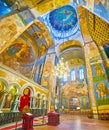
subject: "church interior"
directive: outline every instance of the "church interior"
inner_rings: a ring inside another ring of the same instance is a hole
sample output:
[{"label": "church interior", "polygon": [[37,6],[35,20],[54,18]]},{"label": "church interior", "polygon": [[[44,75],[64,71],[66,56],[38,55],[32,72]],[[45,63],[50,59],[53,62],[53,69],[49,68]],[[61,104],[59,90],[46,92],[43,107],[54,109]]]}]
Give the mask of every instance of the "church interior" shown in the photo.
[{"label": "church interior", "polygon": [[[0,130],[11,130],[16,129],[31,130],[35,129],[42,130],[91,130],[108,130],[109,128],[109,0],[0,0]],[[26,112],[28,116],[34,116],[32,128],[24,128],[22,120],[24,120]],[[52,127],[53,120],[57,120],[58,117],[58,125],[56,124]],[[53,115],[49,117],[50,113]],[[49,123],[51,119],[51,126]]]}]

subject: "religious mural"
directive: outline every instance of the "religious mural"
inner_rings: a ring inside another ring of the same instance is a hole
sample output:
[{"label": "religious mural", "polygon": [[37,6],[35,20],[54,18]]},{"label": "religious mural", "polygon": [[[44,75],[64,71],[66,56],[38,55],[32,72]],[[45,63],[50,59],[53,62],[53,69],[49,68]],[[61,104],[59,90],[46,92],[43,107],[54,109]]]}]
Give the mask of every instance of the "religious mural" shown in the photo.
[{"label": "religious mural", "polygon": [[52,62],[50,61],[46,61],[44,66],[43,73],[41,81],[41,85],[44,87],[48,89],[49,85],[50,76],[51,72],[51,68]]},{"label": "religious mural", "polygon": [[92,69],[93,80],[94,84],[94,89],[96,100],[98,106],[100,105],[104,105],[108,104],[109,96],[108,97],[109,93],[109,89],[108,85],[109,86],[108,84],[107,77],[103,63],[99,52],[98,51],[98,50],[95,44],[94,43],[90,43],[90,61]]},{"label": "religious mural", "polygon": [[4,96],[6,87],[6,83],[0,79],[0,106],[2,104],[3,96]]},{"label": "religious mural", "polygon": [[73,2],[73,4],[67,5],[54,10],[49,13],[46,14],[42,16],[38,17],[39,20],[45,23],[45,24],[48,28],[50,31],[50,33],[56,46],[63,42],[64,40],[64,42],[68,40],[74,39],[75,36],[77,40],[78,39],[81,39],[80,34],[81,36],[79,29],[77,17],[77,13],[76,6]]},{"label": "religious mural", "polygon": [[17,87],[15,86],[10,86],[9,93],[6,94],[4,103],[3,108],[3,110],[8,109],[10,110],[13,109],[13,106],[16,99],[17,89]]},{"label": "religious mural", "polygon": [[105,20],[109,22],[109,4],[108,0],[74,0],[78,2],[77,3],[85,7],[89,10],[93,12],[99,16],[100,17],[101,17]]},{"label": "religious mural", "polygon": [[97,82],[95,84],[95,90],[94,88],[95,92],[97,103],[98,106],[105,105],[109,104],[109,86],[108,88],[109,84],[105,79],[105,81]]},{"label": "religious mural", "polygon": [[35,19],[30,10],[28,9],[26,10],[25,10],[21,12],[18,14],[24,24],[28,24],[29,23]]},{"label": "religious mural", "polygon": [[79,21],[80,27],[83,37],[85,43],[90,42],[92,39],[89,32],[87,24],[86,13],[86,9],[80,6],[78,7],[78,11]]},{"label": "religious mural", "polygon": [[[30,43],[28,44],[23,37],[19,37],[18,39],[14,41],[13,45],[11,45],[8,49],[3,52],[1,56],[1,60],[4,64],[12,68],[17,71],[18,71],[28,77],[31,77],[31,74],[28,72],[31,72],[32,69],[34,64],[33,64],[35,60],[36,54],[33,50],[32,45],[31,47]],[[4,56],[4,59],[2,59],[3,58]],[[29,39],[28,40],[29,42]]]},{"label": "religious mural", "polygon": [[[42,60],[44,61],[46,52],[47,52],[48,48],[52,46],[53,45],[52,40],[48,32],[48,31],[44,25],[38,21],[35,21],[37,22],[33,24],[23,33],[12,43],[11,44],[0,56],[0,61],[4,64],[12,68],[18,72],[22,73],[24,75],[29,78],[33,79],[35,74],[36,70],[37,59]],[[14,33],[13,31],[13,36],[15,33],[15,31]],[[17,29],[17,26],[16,27]],[[17,33],[17,30],[16,32]]]},{"label": "religious mural", "polygon": [[16,34],[17,34],[18,31],[23,27],[24,27],[24,25],[20,19],[17,15],[12,15],[12,16],[2,19],[0,23],[0,31],[1,29],[0,34],[0,48],[4,47],[7,43],[7,41],[8,41]]},{"label": "religious mural", "polygon": [[85,96],[81,96],[83,97],[80,97],[80,101],[81,109],[88,109],[92,106],[90,106],[89,98]]},{"label": "religious mural", "polygon": [[29,110],[30,106],[30,98],[31,92],[29,88],[25,88],[23,92],[23,96],[21,96],[20,101],[19,108],[19,112],[20,110],[23,114],[24,113],[31,111]]}]

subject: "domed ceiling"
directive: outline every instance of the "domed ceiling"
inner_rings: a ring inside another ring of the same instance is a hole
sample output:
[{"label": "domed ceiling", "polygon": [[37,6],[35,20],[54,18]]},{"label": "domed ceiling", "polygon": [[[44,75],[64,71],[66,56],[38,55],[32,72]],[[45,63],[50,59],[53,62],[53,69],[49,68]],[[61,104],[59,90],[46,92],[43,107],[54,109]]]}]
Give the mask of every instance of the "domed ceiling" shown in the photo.
[{"label": "domed ceiling", "polygon": [[78,20],[77,12],[76,8],[76,4],[73,3],[73,4],[66,5],[56,9],[52,11],[51,12],[37,18],[40,20],[47,26],[53,39],[55,46],[57,46],[66,41],[74,39],[81,40],[82,40],[82,38],[79,27]]},{"label": "domed ceiling", "polygon": [[75,10],[72,6],[68,5],[66,6],[64,6],[56,10],[52,10],[54,11],[50,12],[49,17],[49,21],[53,29],[57,30],[58,31],[68,31],[73,29],[73,27],[74,29],[76,25],[78,20],[77,19],[77,15]]}]

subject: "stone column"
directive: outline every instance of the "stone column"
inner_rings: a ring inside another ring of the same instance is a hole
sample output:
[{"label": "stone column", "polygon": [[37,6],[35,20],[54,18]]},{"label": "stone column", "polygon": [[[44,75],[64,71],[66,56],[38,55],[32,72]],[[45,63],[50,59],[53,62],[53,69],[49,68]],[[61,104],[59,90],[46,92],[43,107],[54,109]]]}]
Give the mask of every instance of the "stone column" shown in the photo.
[{"label": "stone column", "polygon": [[19,95],[16,95],[16,99],[14,103],[14,106],[12,112],[18,112],[18,106],[20,101],[19,100]]},{"label": "stone column", "polygon": [[87,43],[84,47],[84,51],[86,63],[87,72],[88,84],[89,95],[91,106],[91,108],[94,114],[94,118],[98,118],[98,112],[96,102],[94,90],[94,85],[93,81],[92,70],[90,62],[90,49]]}]

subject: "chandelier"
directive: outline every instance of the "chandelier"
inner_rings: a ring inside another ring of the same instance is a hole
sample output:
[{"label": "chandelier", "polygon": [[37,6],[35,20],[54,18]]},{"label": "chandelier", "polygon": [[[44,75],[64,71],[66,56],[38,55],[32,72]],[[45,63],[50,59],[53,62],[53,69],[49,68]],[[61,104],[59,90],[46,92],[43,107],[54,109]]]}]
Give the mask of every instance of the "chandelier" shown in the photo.
[{"label": "chandelier", "polygon": [[69,76],[70,72],[69,65],[68,67],[68,62],[65,62],[65,64],[62,57],[59,61],[59,63],[57,64],[58,65],[54,67],[53,73],[56,77],[61,78],[63,78]]}]

